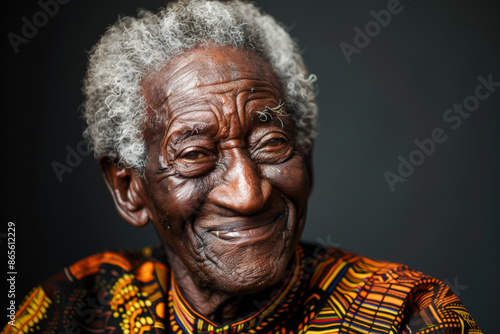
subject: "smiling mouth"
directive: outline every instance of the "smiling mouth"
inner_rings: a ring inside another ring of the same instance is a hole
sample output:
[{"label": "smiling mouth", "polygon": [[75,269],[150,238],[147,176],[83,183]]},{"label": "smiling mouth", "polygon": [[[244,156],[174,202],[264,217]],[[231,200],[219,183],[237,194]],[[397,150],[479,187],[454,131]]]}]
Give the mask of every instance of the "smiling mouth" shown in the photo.
[{"label": "smiling mouth", "polygon": [[256,242],[270,238],[274,235],[281,233],[286,229],[288,218],[288,212],[286,210],[278,214],[269,218],[250,221],[245,221],[226,224],[216,229],[212,228],[207,230],[209,233],[221,240],[236,242],[240,242],[249,241]]}]

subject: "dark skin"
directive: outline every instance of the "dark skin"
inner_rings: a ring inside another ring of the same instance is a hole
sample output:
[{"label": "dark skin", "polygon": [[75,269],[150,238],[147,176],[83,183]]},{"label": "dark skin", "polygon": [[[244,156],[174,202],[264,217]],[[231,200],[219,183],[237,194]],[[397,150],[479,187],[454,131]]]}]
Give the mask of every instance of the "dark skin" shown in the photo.
[{"label": "dark skin", "polygon": [[296,145],[293,125],[288,117],[269,112],[272,117],[259,117],[259,111],[278,106],[284,99],[282,86],[270,65],[254,52],[213,45],[194,49],[175,58],[157,72],[151,73],[142,81],[141,86],[148,108],[149,119],[145,124],[144,136],[148,150],[148,163],[142,178],[132,169],[118,165],[116,156],[103,155],[100,159],[100,166],[119,212],[127,221],[136,226],[143,226],[152,221],[163,245],[176,283],[199,312],[209,318],[222,323],[228,322],[245,313],[245,300],[278,284],[293,256],[304,226],[310,189],[310,157],[302,153]]}]

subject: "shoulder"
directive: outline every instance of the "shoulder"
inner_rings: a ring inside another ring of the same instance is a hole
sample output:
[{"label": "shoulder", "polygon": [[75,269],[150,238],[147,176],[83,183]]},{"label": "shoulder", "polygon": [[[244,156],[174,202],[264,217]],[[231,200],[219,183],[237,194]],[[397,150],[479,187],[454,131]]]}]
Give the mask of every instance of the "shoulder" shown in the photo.
[{"label": "shoulder", "polygon": [[86,322],[90,318],[94,319],[98,314],[110,306],[117,296],[126,297],[132,294],[138,294],[144,286],[157,284],[157,276],[168,276],[168,268],[161,247],[155,246],[136,250],[113,250],[96,253],[78,261],[45,280],[31,291],[17,308],[16,313],[12,312],[8,323],[1,333],[24,333],[29,331],[42,332],[72,332],[70,327],[82,319]]},{"label": "shoulder", "polygon": [[127,280],[142,281],[147,281],[153,279],[152,275],[156,269],[160,268],[167,271],[166,262],[161,247],[158,245],[139,249],[125,250],[108,250],[96,253],[80,260],[65,268],[60,272],[50,277],[42,283],[42,287],[47,294],[51,295],[55,294],[62,295],[72,290],[84,290],[88,293],[97,293],[105,286],[109,289],[119,281]]},{"label": "shoulder", "polygon": [[118,273],[128,273],[132,274],[139,271],[142,266],[154,263],[162,263],[166,262],[162,260],[163,254],[159,246],[152,246],[134,250],[110,250],[97,253],[80,260],[69,266],[64,268],[63,272],[66,280],[73,282],[89,280],[93,280],[97,276],[101,276],[106,274],[115,275]]},{"label": "shoulder", "polygon": [[334,312],[346,329],[355,326],[363,329],[388,328],[396,332],[407,333],[439,333],[446,329],[467,329],[472,333],[481,333],[478,327],[467,310],[448,286],[439,280],[412,269],[405,265],[381,260],[373,259],[338,248],[330,248],[312,244],[302,244],[306,264],[308,260],[312,269],[310,286],[319,288],[326,293],[328,301],[326,305],[327,312]]},{"label": "shoulder", "polygon": [[304,255],[305,268],[309,267],[311,272],[311,284],[325,290],[331,289],[334,283],[333,278],[337,279],[350,279],[352,283],[361,286],[387,281],[389,278],[394,281],[399,279],[403,282],[407,283],[412,276],[416,279],[420,278],[423,274],[408,269],[406,265],[380,260],[369,258],[340,248],[330,247],[321,244],[301,243],[301,247]]}]

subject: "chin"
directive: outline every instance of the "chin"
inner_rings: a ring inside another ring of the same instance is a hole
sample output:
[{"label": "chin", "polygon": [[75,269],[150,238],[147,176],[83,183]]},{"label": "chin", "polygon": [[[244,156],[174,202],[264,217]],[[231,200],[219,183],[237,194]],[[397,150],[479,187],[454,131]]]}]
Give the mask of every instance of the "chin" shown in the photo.
[{"label": "chin", "polygon": [[261,248],[257,245],[243,249],[236,249],[220,258],[221,263],[214,263],[213,259],[207,260],[201,271],[199,285],[221,293],[235,296],[252,294],[260,292],[275,285],[283,279],[289,264],[294,255],[295,248],[283,240],[280,244],[274,243],[272,251],[268,251],[266,247]]},{"label": "chin", "polygon": [[200,288],[226,295],[238,296],[254,294],[272,287],[284,280],[287,273],[287,269],[293,258],[303,230],[306,210],[302,210],[298,213],[295,206],[289,200],[285,199],[282,206],[276,206],[278,210],[271,210],[252,220],[234,219],[223,224],[221,219],[201,219],[196,222],[191,220],[190,228],[186,228],[184,238],[174,239],[169,244],[190,274],[196,285]]},{"label": "chin", "polygon": [[198,263],[197,268],[191,272],[196,273],[198,286],[229,295],[247,295],[257,293],[272,287],[285,279],[289,265],[294,257],[296,248],[300,239],[301,229],[295,233],[280,233],[278,237],[257,243],[246,244],[239,247],[218,249],[214,244],[204,249],[204,261]]}]

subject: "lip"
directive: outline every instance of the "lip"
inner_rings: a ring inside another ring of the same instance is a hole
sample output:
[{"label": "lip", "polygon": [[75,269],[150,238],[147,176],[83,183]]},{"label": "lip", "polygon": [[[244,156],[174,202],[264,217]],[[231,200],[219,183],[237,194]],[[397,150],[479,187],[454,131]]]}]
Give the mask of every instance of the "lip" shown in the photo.
[{"label": "lip", "polygon": [[218,241],[234,243],[243,243],[250,242],[255,243],[275,237],[285,232],[289,219],[288,205],[283,210],[277,213],[260,217],[251,218],[245,217],[241,219],[223,222],[218,222],[217,226],[210,226],[202,228],[202,233]]}]

